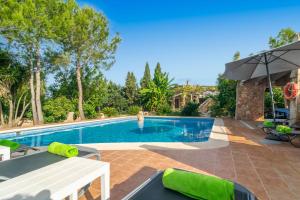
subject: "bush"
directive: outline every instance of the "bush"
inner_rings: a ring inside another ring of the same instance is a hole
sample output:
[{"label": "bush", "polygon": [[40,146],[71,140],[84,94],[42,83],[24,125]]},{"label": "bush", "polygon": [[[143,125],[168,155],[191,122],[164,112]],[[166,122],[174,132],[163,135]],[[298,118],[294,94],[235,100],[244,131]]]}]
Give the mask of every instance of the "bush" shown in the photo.
[{"label": "bush", "polygon": [[128,114],[132,115],[136,115],[140,112],[138,111],[141,111],[141,108],[138,106],[130,106],[128,109]]},{"label": "bush", "polygon": [[219,92],[219,94],[215,96],[212,97],[214,101],[214,105],[212,105],[210,109],[211,111],[211,115],[214,117],[220,116],[218,117],[227,116],[232,117],[235,115],[236,101],[236,91],[237,81],[233,80],[229,80],[225,78],[221,75],[219,75],[217,83],[217,88]]},{"label": "bush", "polygon": [[85,116],[86,117],[89,119],[96,118],[98,114],[96,111],[96,109],[94,105],[89,103],[84,103],[83,107]]},{"label": "bush", "polygon": [[66,119],[68,112],[71,112],[75,110],[75,105],[68,99],[64,96],[62,96],[54,99],[50,99],[44,103],[43,109],[45,117],[45,121],[48,122],[56,122],[63,121]]},{"label": "bush", "polygon": [[189,102],[183,109],[181,113],[181,115],[186,116],[198,116],[199,114],[198,110],[199,106],[199,104],[197,103]]},{"label": "bush", "polygon": [[[284,93],[282,89],[283,88],[277,87],[273,87],[273,92],[275,107],[279,108],[283,108],[285,107],[284,98]],[[271,112],[272,108],[272,103],[270,93],[269,91],[266,91],[265,94],[264,106],[265,112]]]},{"label": "bush", "polygon": [[118,112],[116,108],[112,107],[106,107],[102,109],[102,111],[105,115],[109,117],[118,115]]},{"label": "bush", "polygon": [[167,104],[159,105],[158,108],[157,107],[156,111],[157,109],[156,114],[161,115],[165,115],[171,113],[171,106],[170,105],[166,103]]}]

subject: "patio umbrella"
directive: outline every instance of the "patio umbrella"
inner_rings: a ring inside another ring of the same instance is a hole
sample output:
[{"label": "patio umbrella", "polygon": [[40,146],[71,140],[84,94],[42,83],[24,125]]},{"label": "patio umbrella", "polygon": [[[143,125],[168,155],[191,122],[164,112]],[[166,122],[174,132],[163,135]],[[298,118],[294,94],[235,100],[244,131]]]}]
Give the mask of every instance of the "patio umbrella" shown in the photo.
[{"label": "patio umbrella", "polygon": [[260,77],[267,77],[272,104],[272,111],[274,121],[275,119],[275,108],[274,104],[272,87],[270,75],[294,70],[300,68],[300,41],[298,41],[293,43],[273,49],[268,51],[264,51],[252,56],[232,62],[225,64],[226,68],[224,74],[225,77],[232,80],[248,80]]}]

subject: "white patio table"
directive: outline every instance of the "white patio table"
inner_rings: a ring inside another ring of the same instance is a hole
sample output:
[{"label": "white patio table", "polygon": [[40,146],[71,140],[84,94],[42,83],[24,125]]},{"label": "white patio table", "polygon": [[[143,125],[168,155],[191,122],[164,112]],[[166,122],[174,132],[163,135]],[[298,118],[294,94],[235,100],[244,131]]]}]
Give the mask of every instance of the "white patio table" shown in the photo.
[{"label": "white patio table", "polygon": [[16,200],[20,199],[43,200],[60,200],[69,196],[72,200],[78,199],[78,190],[90,183],[99,177],[101,177],[101,200],[107,200],[110,196],[110,167],[109,163],[95,160],[77,157],[73,157],[50,165],[0,183],[0,199],[5,199]]},{"label": "white patio table", "polygon": [[2,160],[3,161],[11,159],[10,158],[10,148],[5,146],[1,146],[0,144],[0,156]]}]

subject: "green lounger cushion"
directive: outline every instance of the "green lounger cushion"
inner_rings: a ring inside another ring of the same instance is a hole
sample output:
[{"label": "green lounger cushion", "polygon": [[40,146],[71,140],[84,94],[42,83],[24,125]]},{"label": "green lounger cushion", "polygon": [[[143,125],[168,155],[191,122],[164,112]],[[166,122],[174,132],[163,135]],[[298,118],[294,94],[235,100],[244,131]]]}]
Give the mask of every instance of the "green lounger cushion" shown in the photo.
[{"label": "green lounger cushion", "polygon": [[52,142],[48,147],[48,152],[62,156],[70,158],[70,157],[74,157],[78,155],[78,148],[74,146],[61,143],[57,142]]},{"label": "green lounger cushion", "polygon": [[277,127],[276,125],[276,131],[282,134],[290,134],[292,132],[292,128],[291,128],[287,126],[282,125],[278,125]]},{"label": "green lounger cushion", "polygon": [[14,151],[20,147],[20,144],[19,143],[8,140],[3,139],[5,140],[0,140],[0,144],[1,146],[5,146],[10,148],[10,150]]},{"label": "green lounger cushion", "polygon": [[264,121],[263,123],[264,127],[270,128],[275,127],[275,124],[273,122],[269,121]]},{"label": "green lounger cushion", "polygon": [[162,180],[164,187],[178,192],[183,194],[191,198],[202,200],[234,200],[234,183],[230,182],[230,181],[215,177],[201,174],[168,168],[164,172]]}]

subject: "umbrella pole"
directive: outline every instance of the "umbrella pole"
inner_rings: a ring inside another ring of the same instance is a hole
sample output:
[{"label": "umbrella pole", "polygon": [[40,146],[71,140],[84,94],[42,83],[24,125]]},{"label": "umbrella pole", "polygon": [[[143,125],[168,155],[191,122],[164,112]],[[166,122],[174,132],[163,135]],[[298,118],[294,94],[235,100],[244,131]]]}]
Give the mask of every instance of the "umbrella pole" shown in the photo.
[{"label": "umbrella pole", "polygon": [[270,75],[269,70],[267,58],[266,52],[264,55],[266,69],[268,80],[269,90],[271,98],[272,110],[273,119],[274,123],[276,121],[275,118],[276,117],[275,114],[275,110],[274,99],[272,87]]}]

